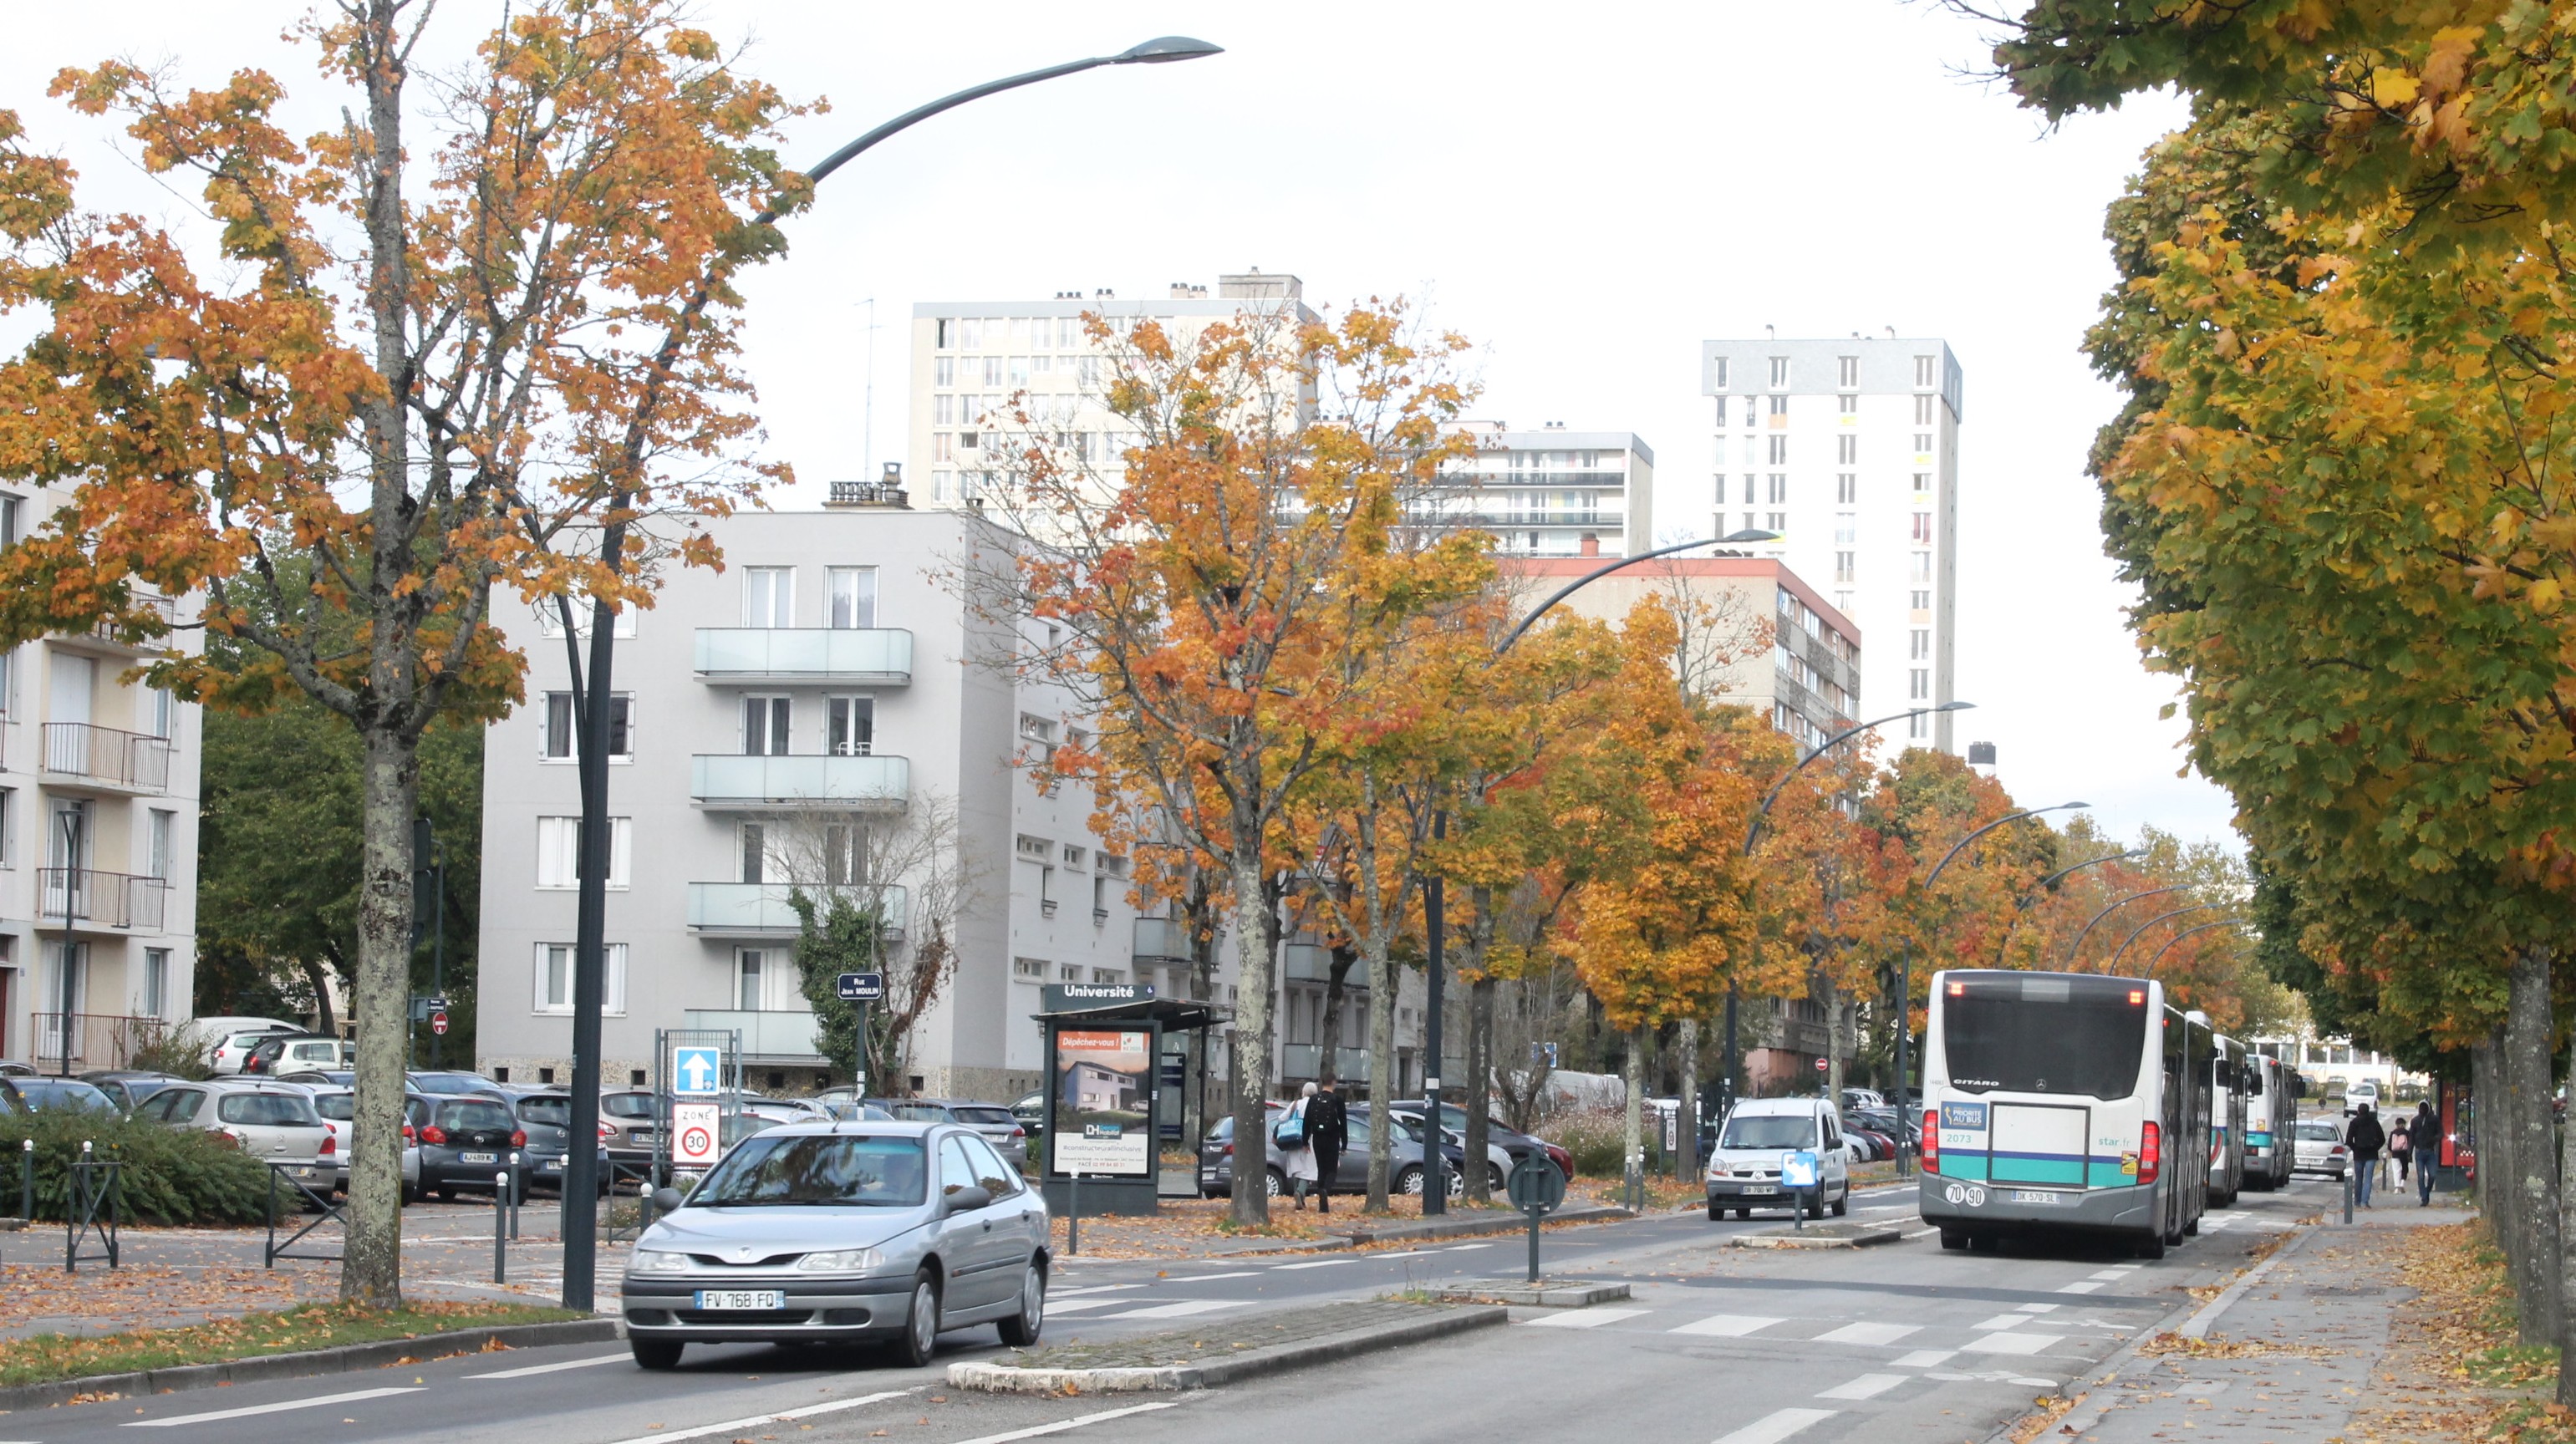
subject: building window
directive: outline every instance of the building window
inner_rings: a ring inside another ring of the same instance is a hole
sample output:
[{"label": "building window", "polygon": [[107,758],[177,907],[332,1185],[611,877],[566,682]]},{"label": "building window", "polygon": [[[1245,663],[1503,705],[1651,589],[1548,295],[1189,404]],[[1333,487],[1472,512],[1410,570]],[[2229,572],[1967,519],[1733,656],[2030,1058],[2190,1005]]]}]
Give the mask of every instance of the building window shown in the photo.
[{"label": "building window", "polygon": [[1767,438],[1767,461],[1769,465],[1777,466],[1786,464],[1787,454],[1787,436],[1775,435]]},{"label": "building window", "polygon": [[1853,593],[1848,590],[1834,592],[1833,604],[1837,610],[1848,615],[1853,604]]},{"label": "building window", "polygon": [[1915,433],[1913,449],[1918,456],[1928,456],[1933,448],[1933,435],[1929,433]]},{"label": "building window", "polygon": [[[1729,389],[1729,361],[1726,356],[1714,357],[1711,363],[1710,386],[1713,391],[1723,391]],[[1724,405],[1721,400],[1721,412]]]},{"label": "building window", "polygon": [[743,626],[751,628],[785,628],[793,626],[793,568],[775,567],[745,567],[744,572]]},{"label": "building window", "polygon": [[1045,980],[1047,964],[1043,960],[1016,956],[1013,960],[1013,975],[1016,980],[1041,983]]},{"label": "building window", "polygon": [[1937,369],[1937,357],[1932,355],[1919,355],[1914,358],[1915,366],[1915,385],[1919,388],[1928,388],[1936,385]]},{"label": "building window", "polygon": [[1782,512],[1772,512],[1767,514],[1767,518],[1764,529],[1786,536],[1786,514]]},{"label": "building window", "polygon": [[955,384],[955,361],[953,357],[941,356],[934,361],[934,385],[941,387],[947,387]]},{"label": "building window", "polygon": [[1930,426],[1933,422],[1933,410],[1935,399],[1931,394],[1921,394],[1913,397],[1913,421],[1916,426]]},{"label": "building window", "polygon": [[836,756],[865,756],[873,754],[873,699],[862,695],[827,698],[828,752]]},{"label": "building window", "polygon": [[740,826],[738,832],[738,880],[745,884],[758,885],[765,882],[767,856],[765,825],[756,823],[747,823]]},{"label": "building window", "polygon": [[1714,437],[1713,465],[1721,470],[1729,462],[1728,447],[1728,438],[1722,434]]},{"label": "building window", "polygon": [[981,369],[982,383],[986,388],[999,389],[1004,385],[1004,358],[1000,356],[987,356],[982,359]]},{"label": "building window", "polygon": [[1918,712],[1908,717],[1908,738],[1919,740],[1927,736],[1929,731],[1929,716]]},{"label": "building window", "polygon": [[1781,504],[1787,501],[1788,481],[1786,474],[1776,472],[1768,474],[1768,501],[1774,504]]},{"label": "building window", "polygon": [[1858,356],[1845,355],[1837,358],[1838,386],[1845,390],[1853,390],[1859,386],[1860,360]]},{"label": "building window", "polygon": [[1912,476],[1914,493],[1918,496],[1928,496],[1931,490],[1931,475],[1927,472],[1914,472]]},{"label": "building window", "polygon": [[744,755],[785,756],[790,751],[792,699],[782,696],[748,696],[743,699],[742,750]]},{"label": "building window", "polygon": [[[545,693],[543,712],[544,724],[540,758],[550,761],[573,761],[578,759],[578,732],[571,694],[567,692]],[[612,694],[609,719],[609,756],[612,761],[632,761],[632,695],[627,693]]]},{"label": "building window", "polygon": [[1767,398],[1768,404],[1768,415],[1774,419],[1773,425],[1785,424],[1785,419],[1788,413],[1788,397],[1784,394],[1776,394]]},{"label": "building window", "polygon": [[776,957],[771,949],[745,948],[736,952],[736,1007],[745,1011],[769,1011],[769,991],[785,971],[783,958]]},{"label": "building window", "polygon": [[1848,435],[1837,436],[1837,463],[1846,466],[1857,464],[1857,437]]},{"label": "building window", "polygon": [[1927,551],[1915,551],[1910,554],[1909,571],[1909,580],[1917,584],[1928,583],[1932,578],[1932,554]]},{"label": "building window", "polygon": [[[536,946],[533,1011],[539,1014],[569,1014],[573,1009],[575,946],[569,943],[541,943]],[[603,946],[604,978],[603,1013],[622,1017],[626,1011],[627,944],[609,943]]]},{"label": "building window", "polygon": [[1769,386],[1776,391],[1789,387],[1791,374],[1791,358],[1784,356],[1774,356],[1769,358]]},{"label": "building window", "polygon": [[1856,417],[1858,398],[1856,394],[1845,393],[1838,397],[1838,411],[1840,416],[1847,418]]},{"label": "building window", "polygon": [[168,980],[171,950],[166,948],[146,948],[144,952],[144,963],[141,994],[141,1008],[144,1016],[154,1018],[164,1017],[168,1010]]},{"label": "building window", "polygon": [[1836,551],[1834,563],[1835,581],[1839,584],[1852,584],[1856,582],[1855,553],[1851,551]]},{"label": "building window", "polygon": [[1019,717],[1019,736],[1027,745],[1031,755],[1041,761],[1051,757],[1055,744],[1057,732],[1056,723],[1034,714],[1022,713]]},{"label": "building window", "polygon": [[1856,505],[1857,483],[1856,475],[1852,473],[1839,473],[1836,479],[1836,502],[1840,505]]},{"label": "building window", "polygon": [[158,688],[146,688],[144,694],[147,700],[147,726],[150,736],[168,741],[174,736],[176,717],[176,698],[171,692]]},{"label": "building window", "polygon": [[827,570],[827,626],[836,629],[868,629],[877,626],[877,568],[872,567],[835,567]]},{"label": "building window", "polygon": [[1927,590],[1917,590],[1909,593],[1911,610],[1917,612],[1929,612],[1931,605],[1931,593]]},{"label": "building window", "polygon": [[1928,546],[1932,544],[1932,517],[1929,511],[1917,511],[1912,513],[1911,528],[1911,536],[1913,543],[1919,546]]},{"label": "building window", "polygon": [[1930,695],[1930,670],[1923,668],[1909,669],[1909,699],[1918,701],[1927,700]]},{"label": "building window", "polygon": [[151,809],[148,818],[146,873],[148,877],[168,881],[172,876],[175,813],[169,810]]},{"label": "building window", "polygon": [[955,398],[952,394],[942,393],[933,397],[933,424],[944,427],[953,424],[955,420]]},{"label": "building window", "polygon": [[[20,538],[22,498],[12,495],[0,494],[0,547],[14,546]],[[1723,374],[1723,364],[1721,360],[1719,374]]]},{"label": "building window", "polygon": [[1839,512],[1836,516],[1834,539],[1837,544],[1844,545],[1857,544],[1857,514],[1853,512]]},{"label": "building window", "polygon": [[[580,818],[568,816],[544,816],[538,817],[536,887],[541,890],[572,890],[578,888],[580,856]],[[626,890],[631,886],[632,818],[611,818],[609,874],[605,886],[611,890]]]},{"label": "building window", "polygon": [[1918,661],[1927,660],[1931,657],[1931,630],[1918,628],[1911,630],[1909,639],[1910,659]]},{"label": "building window", "polygon": [[934,322],[934,340],[935,350],[949,350],[957,343],[957,324],[952,318],[936,318]]},{"label": "building window", "polygon": [[866,864],[867,835],[865,829],[844,824],[828,824],[824,829],[824,883],[828,886],[852,886],[859,883]]},{"label": "building window", "polygon": [[1084,980],[1082,967],[1074,964],[1058,964],[1058,974],[1060,981],[1068,983],[1080,983]]}]

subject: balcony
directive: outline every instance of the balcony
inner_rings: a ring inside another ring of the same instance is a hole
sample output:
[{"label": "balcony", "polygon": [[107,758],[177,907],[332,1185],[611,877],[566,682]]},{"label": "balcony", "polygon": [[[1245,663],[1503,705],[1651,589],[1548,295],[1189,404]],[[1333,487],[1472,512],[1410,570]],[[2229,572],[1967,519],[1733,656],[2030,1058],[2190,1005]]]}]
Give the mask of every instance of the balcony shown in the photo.
[{"label": "balcony", "polygon": [[49,782],[62,782],[141,794],[159,794],[167,791],[172,747],[170,740],[83,723],[43,723],[43,769]]},{"label": "balcony", "polygon": [[804,1063],[822,1062],[816,1046],[817,1019],[812,1012],[801,1010],[689,1010],[684,1011],[683,1027],[689,1030],[734,1031],[740,1034],[742,1056],[749,1058]]},{"label": "balcony", "polygon": [[[41,1073],[62,1070],[67,1060],[73,1069],[123,1069],[129,1067],[137,1053],[168,1035],[171,1025],[158,1017],[47,1012],[33,1014],[35,1029],[35,1062]],[[70,1044],[68,1061],[64,1056],[66,1039]]]},{"label": "balcony", "polygon": [[[789,883],[690,882],[687,886],[686,917],[690,932],[708,938],[779,939],[796,937],[801,923],[788,898],[797,885]],[[836,892],[848,893],[855,905],[864,907],[871,890],[881,899],[885,924],[883,936],[888,942],[901,941],[908,917],[908,895],[902,886],[888,886],[876,889],[808,887],[824,914],[829,912],[820,895]]]},{"label": "balcony", "polygon": [[1142,961],[1188,962],[1192,960],[1186,924],[1177,919],[1140,917],[1135,919],[1131,958]]},{"label": "balcony", "polygon": [[891,756],[794,755],[779,756],[701,755],[692,757],[691,800],[703,808],[738,811],[833,809],[860,811],[899,811],[909,803],[909,759]]},{"label": "balcony", "polygon": [[699,680],[713,684],[762,684],[837,683],[879,686],[907,686],[911,680],[913,635],[905,629],[802,628],[701,628],[695,632],[694,671]]},{"label": "balcony", "polygon": [[37,925],[64,926],[66,918],[75,930],[162,931],[170,885],[165,879],[78,868],[48,867],[37,869],[42,912]]},{"label": "balcony", "polygon": [[[73,635],[72,640],[104,646],[129,654],[161,653],[173,645],[167,635],[131,640],[119,635],[119,628],[111,622],[101,621],[85,631]],[[178,620],[176,604],[171,598],[148,593],[137,593],[130,598],[130,611],[140,616],[157,617],[164,627],[174,627]]]},{"label": "balcony", "polygon": [[[1291,1043],[1281,1046],[1280,1069],[1282,1078],[1293,1080],[1320,1077],[1319,1067],[1324,1051],[1320,1045]],[[1345,1047],[1336,1049],[1336,1079],[1345,1082],[1366,1082],[1370,1075],[1370,1060],[1367,1048]]]}]

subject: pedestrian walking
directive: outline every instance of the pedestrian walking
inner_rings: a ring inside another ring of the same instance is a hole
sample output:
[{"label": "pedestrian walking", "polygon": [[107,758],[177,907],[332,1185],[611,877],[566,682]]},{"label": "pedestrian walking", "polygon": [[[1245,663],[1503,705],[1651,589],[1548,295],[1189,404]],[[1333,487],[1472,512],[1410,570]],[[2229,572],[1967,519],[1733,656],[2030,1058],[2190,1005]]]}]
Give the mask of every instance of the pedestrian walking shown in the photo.
[{"label": "pedestrian walking", "polygon": [[2417,1112],[2409,1122],[2408,1131],[2412,1142],[2419,1206],[2428,1208],[2433,1185],[2435,1168],[2440,1162],[2441,1133],[2438,1120],[2429,1101],[2419,1101]]},{"label": "pedestrian walking", "polygon": [[1304,1211],[1307,1186],[1317,1179],[1316,1158],[1307,1130],[1307,1114],[1318,1091],[1316,1084],[1310,1081],[1304,1085],[1301,1097],[1288,1109],[1274,1126],[1273,1140],[1280,1152],[1283,1170],[1290,1183],[1297,1211]]},{"label": "pedestrian walking", "polygon": [[2401,1117],[2388,1130],[2388,1152],[2396,1172],[2395,1184],[2402,1190],[2408,1182],[2412,1148],[2410,1122],[2409,1118]]},{"label": "pedestrian walking", "polygon": [[1347,1111],[1337,1092],[1337,1080],[1328,1073],[1306,1103],[1306,1130],[1316,1171],[1316,1188],[1319,1212],[1330,1212],[1330,1191],[1337,1174],[1338,1163],[1346,1150],[1348,1131]]},{"label": "pedestrian walking", "polygon": [[2355,1203],[2362,1208],[2370,1208],[2374,1181],[2388,1137],[2370,1104],[2362,1103],[2346,1130],[2345,1141],[2354,1158]]}]

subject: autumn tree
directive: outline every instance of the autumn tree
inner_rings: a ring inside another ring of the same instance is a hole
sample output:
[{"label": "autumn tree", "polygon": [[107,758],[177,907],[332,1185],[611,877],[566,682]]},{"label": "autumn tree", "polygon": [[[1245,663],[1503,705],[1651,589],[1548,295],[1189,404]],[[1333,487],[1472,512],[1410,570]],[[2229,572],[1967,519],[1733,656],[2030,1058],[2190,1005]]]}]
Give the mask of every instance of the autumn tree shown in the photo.
[{"label": "autumn tree", "polygon": [[[0,115],[0,302],[36,333],[0,375],[0,474],[56,488],[66,503],[0,562],[0,641],[104,623],[129,640],[170,636],[159,596],[201,595],[203,626],[239,647],[154,661],[151,680],[214,705],[256,710],[298,691],[344,718],[359,739],[362,856],[357,931],[358,1127],[390,1138],[400,1119],[420,739],[436,719],[489,719],[516,701],[522,662],[486,621],[495,586],[536,598],[586,594],[599,618],[644,601],[660,558],[712,559],[702,537],[647,547],[639,518],[723,511],[757,479],[733,464],[755,428],[736,355],[734,271],[781,244],[752,214],[793,208],[805,189],[768,148],[773,124],[793,110],[771,88],[741,75],[664,0],[542,0],[517,8],[451,72],[418,86],[412,70],[432,12],[407,0],[343,0],[298,32],[345,101],[338,126],[299,139],[277,118],[285,87],[257,70],[191,92],[126,62],[62,72],[53,90],[83,116],[121,116],[147,171],[196,185],[207,217],[200,232],[83,208],[70,166],[40,151],[16,114]],[[342,1294],[377,1306],[400,1301],[397,1158],[379,1149],[355,1163]]]}]

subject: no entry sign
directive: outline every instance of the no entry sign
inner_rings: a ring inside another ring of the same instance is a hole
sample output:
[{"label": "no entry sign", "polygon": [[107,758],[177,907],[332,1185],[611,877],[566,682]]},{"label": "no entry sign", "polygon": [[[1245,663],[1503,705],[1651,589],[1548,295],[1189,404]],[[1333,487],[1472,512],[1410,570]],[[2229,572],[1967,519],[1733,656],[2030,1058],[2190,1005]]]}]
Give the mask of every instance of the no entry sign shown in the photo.
[{"label": "no entry sign", "polygon": [[443,1010],[431,1013],[430,1022],[430,1028],[434,1035],[444,1035],[448,1030],[449,1023],[448,1016]]}]

